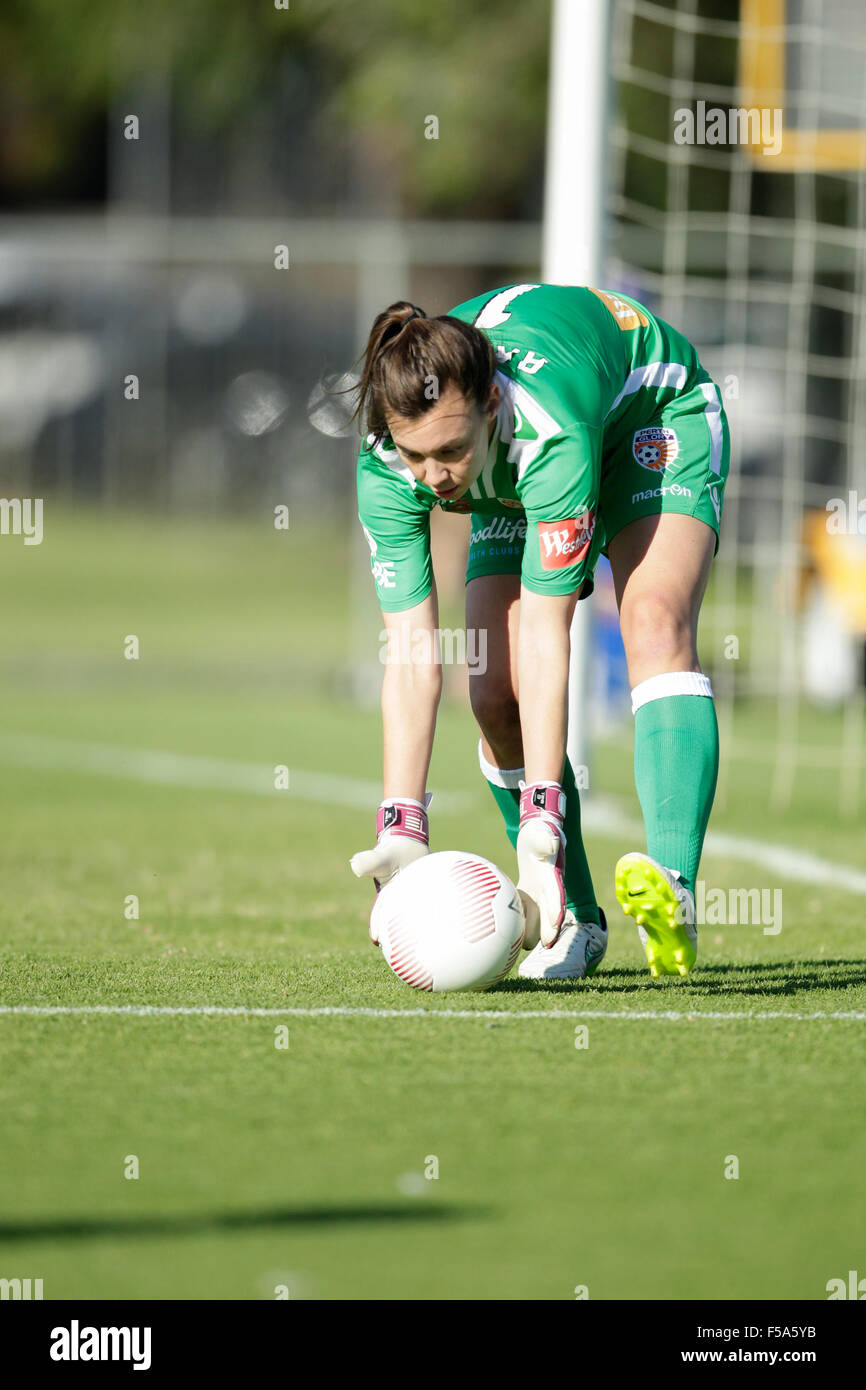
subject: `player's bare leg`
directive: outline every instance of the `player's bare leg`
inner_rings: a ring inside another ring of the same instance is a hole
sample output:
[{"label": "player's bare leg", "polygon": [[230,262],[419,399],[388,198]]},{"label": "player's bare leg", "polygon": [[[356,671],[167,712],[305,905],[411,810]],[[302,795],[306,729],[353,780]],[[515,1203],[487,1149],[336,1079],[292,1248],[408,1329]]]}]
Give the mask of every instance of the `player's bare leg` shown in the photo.
[{"label": "player's bare leg", "polygon": [[639,519],[620,530],[609,546],[635,715],[635,780],[646,826],[648,854],[634,853],[622,857],[616,867],[616,894],[626,913],[635,917],[652,974],[686,975],[694,963],[697,951],[694,893],[703,840],[715,790],[718,765],[718,734],[710,682],[701,672],[697,654],[697,622],[715,548],[715,532],[701,520],[677,513]]},{"label": "player's bare leg", "polygon": [[700,671],[697,650],[697,624],[715,548],[715,533],[706,523],[694,517],[671,513],[638,519],[623,528],[610,542],[609,551],[631,688],[658,674],[676,671]]},{"label": "player's bare leg", "polygon": [[517,658],[517,642],[520,614],[520,576],[516,574],[490,574],[471,579],[466,588],[466,628],[485,633],[486,668],[470,674],[470,703],[481,733],[481,751],[485,759],[498,769],[522,774],[524,761],[518,697]]}]

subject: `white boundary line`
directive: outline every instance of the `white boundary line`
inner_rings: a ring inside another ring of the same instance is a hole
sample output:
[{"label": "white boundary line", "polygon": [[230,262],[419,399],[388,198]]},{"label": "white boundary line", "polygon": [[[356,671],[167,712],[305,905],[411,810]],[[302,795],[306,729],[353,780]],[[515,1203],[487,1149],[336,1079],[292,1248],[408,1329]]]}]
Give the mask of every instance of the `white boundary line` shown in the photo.
[{"label": "white boundary line", "polygon": [[[336,774],[289,768],[289,786],[283,791],[275,789],[273,764],[137,748],[50,736],[4,733],[0,735],[0,762],[38,769],[79,772],[148,783],[200,789],[211,788],[245,794],[274,796],[287,795],[313,801],[367,810],[377,806],[381,797],[380,783]],[[442,815],[468,810],[478,799],[466,791],[437,792],[436,805]]]},{"label": "white boundary line", "polygon": [[[275,791],[272,768],[268,764],[134,748],[50,736],[4,733],[0,735],[0,761],[25,767],[82,772],[150,783],[203,789],[211,788],[256,795],[291,795],[313,801],[367,810],[379,803],[381,790],[378,783],[330,773],[290,769],[287,792]],[[705,854],[753,863],[786,879],[830,886],[866,897],[866,872],[830,861],[799,847],[758,840],[710,829],[705,841]],[[584,829],[590,834],[644,844],[644,829],[640,820],[627,814],[611,797],[587,796],[582,804]],[[481,804],[479,798],[467,791],[443,791],[435,793],[436,812],[444,816],[468,812]]]},{"label": "white boundary line", "polygon": [[[808,850],[794,846],[753,839],[723,831],[710,829],[707,833],[703,853],[710,857],[729,858],[758,865],[766,872],[772,872],[785,879],[816,884],[823,884],[866,896],[866,872],[829,861]],[[644,829],[640,821],[625,814],[613,799],[599,795],[582,802],[582,824],[586,832],[614,838],[631,838],[642,846],[644,842]]]},{"label": "white boundary line", "polygon": [[80,1005],[62,1006],[2,1005],[0,1015],[51,1016],[77,1016],[100,1015],[139,1017],[205,1016],[210,1017],[263,1017],[413,1019],[422,1018],[442,1018],[462,1020],[594,1020],[692,1022],[705,1021],[754,1021],[787,1020],[801,1022],[820,1020],[866,1021],[866,1011],[816,1011],[807,1013],[784,1010],[705,1011],[649,1010],[501,1010],[485,1009],[467,1010],[444,1008],[384,1009],[344,1006],[266,1008],[234,1006]]}]

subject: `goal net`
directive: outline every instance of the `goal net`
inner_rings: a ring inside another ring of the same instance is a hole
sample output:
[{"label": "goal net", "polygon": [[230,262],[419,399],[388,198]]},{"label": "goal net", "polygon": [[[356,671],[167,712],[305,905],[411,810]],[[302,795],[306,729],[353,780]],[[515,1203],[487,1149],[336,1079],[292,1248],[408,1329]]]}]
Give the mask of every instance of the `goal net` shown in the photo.
[{"label": "goal net", "polygon": [[613,92],[608,147],[606,284],[642,299],[691,338],[721,390],[731,425],[733,456],[723,519],[722,542],[703,612],[700,655],[714,682],[724,753],[717,799],[724,805],[733,762],[740,758],[764,769],[758,784],[770,811],[788,808],[802,777],[831,791],[827,805],[843,820],[861,815],[866,804],[866,741],[864,737],[864,651],[866,647],[866,16],[860,0],[617,0],[611,7]]}]

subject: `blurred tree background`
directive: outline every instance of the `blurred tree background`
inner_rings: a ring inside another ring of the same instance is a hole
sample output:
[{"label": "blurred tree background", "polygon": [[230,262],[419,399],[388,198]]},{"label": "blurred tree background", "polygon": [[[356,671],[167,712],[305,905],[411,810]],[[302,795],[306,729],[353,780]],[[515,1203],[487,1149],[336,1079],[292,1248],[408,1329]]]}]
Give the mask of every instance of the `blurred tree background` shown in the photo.
[{"label": "blurred tree background", "polygon": [[[549,0],[443,0],[431,7],[414,0],[384,0],[350,6],[330,0],[278,9],[268,0],[170,0],[83,0],[58,7],[49,0],[6,0],[0,21],[0,196],[6,206],[102,201],[108,190],[106,125],[122,104],[167,89],[172,150],[172,205],[176,211],[214,209],[264,215],[301,206],[309,215],[337,205],[373,203],[386,187],[402,215],[537,217],[540,213],[550,12]],[[425,139],[425,117],[439,118],[439,140]]]},{"label": "blurred tree background", "polygon": [[[330,0],[207,0],[74,0],[59,7],[46,0],[6,0],[0,14],[0,205],[5,209],[3,283],[16,291],[0,307],[17,330],[38,319],[59,331],[77,323],[99,347],[103,386],[133,324],[137,356],[151,363],[149,409],[163,411],[166,458],[175,420],[215,420],[223,386],[243,371],[276,372],[292,402],[278,418],[298,433],[295,484],[314,454],[334,447],[310,436],[304,406],[321,366],[344,370],[362,345],[365,326],[383,304],[409,293],[434,313],[488,287],[540,274],[551,0],[367,0],[349,6]],[[605,281],[642,298],[699,343],[709,368],[762,380],[763,401],[750,426],[758,468],[780,471],[784,454],[759,420],[775,414],[777,437],[794,400],[807,402],[806,474],[844,474],[852,419],[863,414],[847,362],[860,331],[855,318],[864,263],[855,232],[864,176],[848,170],[786,172],[734,146],[681,147],[673,142],[675,111],[705,99],[726,105],[737,100],[741,0],[611,0],[611,102],[605,129],[608,181]],[[99,466],[95,486],[137,452],[119,422],[96,417],[85,437],[66,408],[63,438],[43,438],[42,424],[61,419],[66,368],[56,370],[58,409],[36,407],[4,433],[42,451],[46,483],[62,475],[73,489]],[[85,267],[103,209],[151,217],[152,224]],[[272,245],[286,240],[303,274],[275,288]],[[118,495],[153,474],[136,463],[117,486]],[[357,222],[386,228],[372,255]],[[156,427],[142,407],[141,448],[150,449]],[[138,141],[125,139],[124,120],[132,113],[141,122]],[[20,363],[28,344],[8,339],[9,353]],[[782,399],[795,350],[797,382]],[[12,397],[0,425],[22,410]],[[466,225],[443,234],[442,221]],[[327,465],[310,463],[316,481]]]}]

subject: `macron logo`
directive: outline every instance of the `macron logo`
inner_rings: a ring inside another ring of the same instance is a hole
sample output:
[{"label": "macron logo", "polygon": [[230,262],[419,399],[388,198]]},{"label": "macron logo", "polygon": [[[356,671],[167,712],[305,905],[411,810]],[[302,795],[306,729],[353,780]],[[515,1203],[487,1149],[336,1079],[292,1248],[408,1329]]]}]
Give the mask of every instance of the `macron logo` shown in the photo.
[{"label": "macron logo", "polygon": [[557,570],[576,564],[586,558],[594,532],[596,516],[589,510],[577,517],[554,523],[539,522],[538,526],[541,567],[545,570]]},{"label": "macron logo", "polygon": [[55,1327],[51,1333],[50,1358],[56,1361],[133,1361],[133,1370],[148,1370],[151,1365],[151,1327],[106,1327],[80,1326],[78,1320],[72,1320],[70,1327]]}]

